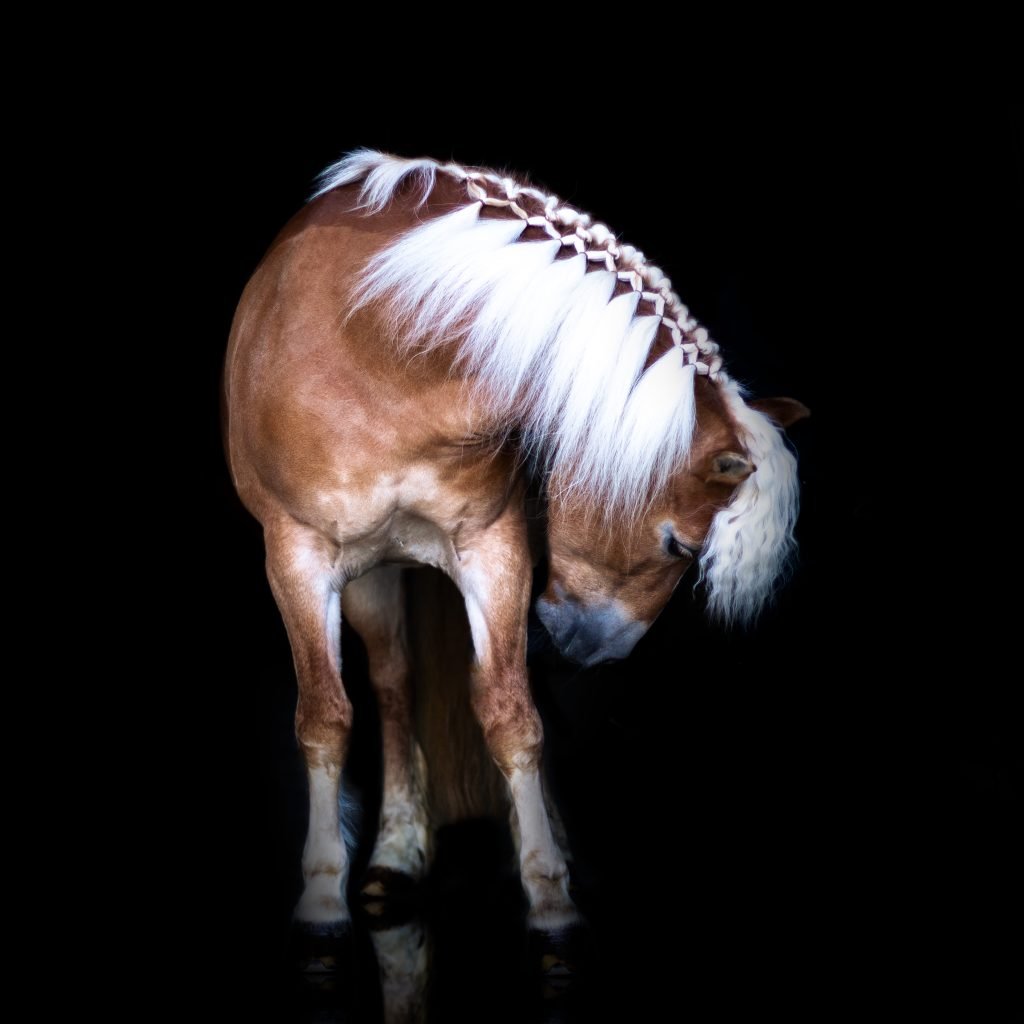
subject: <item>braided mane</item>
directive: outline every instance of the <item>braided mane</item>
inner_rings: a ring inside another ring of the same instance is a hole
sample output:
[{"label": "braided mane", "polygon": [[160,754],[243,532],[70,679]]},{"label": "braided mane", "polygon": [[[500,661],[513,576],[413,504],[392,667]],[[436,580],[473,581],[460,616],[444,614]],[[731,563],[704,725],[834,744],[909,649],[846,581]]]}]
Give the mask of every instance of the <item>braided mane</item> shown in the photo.
[{"label": "braided mane", "polygon": [[792,548],[792,528],[796,515],[795,461],[770,421],[744,403],[740,389],[725,375],[717,347],[679,299],[666,275],[633,247],[619,242],[607,226],[532,186],[489,171],[426,159],[404,159],[365,149],[350,154],[321,174],[313,199],[339,186],[361,183],[360,204],[367,216],[385,210],[407,178],[418,184],[420,205],[426,202],[440,173],[465,185],[466,203],[401,235],[368,263],[355,285],[351,311],[375,302],[383,309],[397,340],[411,354],[458,339],[458,358],[499,413],[508,414],[545,467],[563,481],[564,495],[578,493],[607,516],[636,522],[652,498],[688,460],[695,423],[695,377],[706,374],[717,386],[759,470],[740,486],[731,506],[717,515],[700,561],[712,608],[728,619],[752,617],[770,594]]}]

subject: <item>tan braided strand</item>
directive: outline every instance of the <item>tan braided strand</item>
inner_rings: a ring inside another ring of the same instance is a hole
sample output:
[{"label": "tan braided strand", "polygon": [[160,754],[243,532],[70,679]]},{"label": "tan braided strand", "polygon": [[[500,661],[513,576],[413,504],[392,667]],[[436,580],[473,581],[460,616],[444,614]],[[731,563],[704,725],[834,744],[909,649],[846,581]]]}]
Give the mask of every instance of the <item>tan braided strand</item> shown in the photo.
[{"label": "tan braided strand", "polygon": [[[601,264],[654,308],[656,314],[671,334],[674,344],[681,350],[684,365],[693,363],[696,373],[716,379],[720,376],[722,364],[718,345],[709,338],[707,330],[691,317],[687,308],[672,289],[671,282],[659,268],[646,262],[643,253],[628,245],[619,245],[608,227],[567,205],[561,205],[558,198],[496,175],[458,170],[465,181],[469,197],[485,206],[506,209],[526,222],[527,226],[543,230],[552,239],[584,256],[588,262]],[[530,213],[517,201],[523,196],[543,206],[543,215]],[[446,170],[455,171],[450,165]]]}]

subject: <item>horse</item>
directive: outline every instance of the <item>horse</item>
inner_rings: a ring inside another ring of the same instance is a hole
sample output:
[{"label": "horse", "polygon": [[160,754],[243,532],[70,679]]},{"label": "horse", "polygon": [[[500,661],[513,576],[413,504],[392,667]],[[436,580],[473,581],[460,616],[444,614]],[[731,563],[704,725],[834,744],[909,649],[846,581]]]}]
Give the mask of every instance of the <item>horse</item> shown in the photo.
[{"label": "horse", "polygon": [[603,224],[526,181],[483,169],[359,150],[325,170],[310,201],[282,231],[247,284],[234,317],[225,365],[226,442],[231,475],[241,500],[264,528],[267,576],[287,631],[299,685],[295,729],[309,780],[309,821],[294,925],[312,935],[341,937],[351,925],[347,894],[349,854],[339,820],[339,794],[353,713],[341,676],[341,616],[364,641],[382,725],[383,799],[366,891],[381,895],[425,874],[429,849],[428,766],[416,735],[402,574],[407,565],[433,566],[451,579],[464,602],[474,653],[468,698],[488,751],[508,790],[529,928],[546,935],[562,935],[581,921],[568,891],[566,857],[546,808],[541,772],[542,726],[528,687],[526,655],[532,572],[527,497],[532,484],[543,494],[548,577],[535,609],[559,652],[584,666],[628,656],[690,567],[697,566],[710,614],[727,623],[751,623],[778,586],[793,552],[798,500],[796,464],[783,430],[808,411],[793,399],[750,400],[725,370],[718,346],[690,314],[662,271]]}]

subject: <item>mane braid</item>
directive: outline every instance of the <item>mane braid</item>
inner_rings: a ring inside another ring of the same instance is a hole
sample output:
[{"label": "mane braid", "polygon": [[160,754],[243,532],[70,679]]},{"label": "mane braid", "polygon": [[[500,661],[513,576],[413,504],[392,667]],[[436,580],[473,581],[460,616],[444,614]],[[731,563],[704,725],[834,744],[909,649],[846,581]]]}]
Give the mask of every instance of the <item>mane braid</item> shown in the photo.
[{"label": "mane braid", "polygon": [[[524,441],[571,494],[577,491],[598,500],[606,515],[636,519],[654,494],[687,458],[695,422],[694,376],[726,380],[717,346],[690,315],[666,276],[634,247],[619,243],[609,228],[551,195],[493,172],[425,159],[408,160],[360,149],[323,172],[313,198],[339,186],[359,183],[361,208],[369,215],[387,208],[402,183],[411,179],[423,205],[441,173],[465,184],[466,204],[405,233],[369,262],[356,285],[352,312],[372,302],[380,303],[400,344],[412,353],[459,338],[458,358],[501,413],[517,417]],[[667,352],[646,367],[653,345],[663,331],[673,341]],[[486,207],[506,216],[480,216]]]}]

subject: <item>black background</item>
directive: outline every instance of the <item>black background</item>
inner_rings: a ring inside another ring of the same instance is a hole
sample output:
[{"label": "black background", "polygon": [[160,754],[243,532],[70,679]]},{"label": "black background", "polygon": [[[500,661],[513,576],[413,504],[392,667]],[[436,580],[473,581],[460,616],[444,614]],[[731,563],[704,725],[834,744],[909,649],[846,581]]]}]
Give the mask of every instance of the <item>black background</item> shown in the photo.
[{"label": "black background", "polygon": [[[969,661],[937,605],[953,606],[959,630],[977,629],[953,592],[944,598],[928,568],[949,556],[922,543],[934,520],[949,521],[949,474],[935,479],[921,421],[945,412],[907,410],[905,366],[922,361],[919,389],[934,395],[926,375],[934,305],[952,298],[922,284],[950,239],[1002,239],[1020,210],[1011,125],[999,103],[957,123],[957,161],[944,144],[945,115],[905,100],[893,110],[841,92],[766,91],[729,105],[683,102],[667,120],[562,99],[544,120],[481,113],[453,100],[444,114],[365,99],[326,110],[275,102],[269,84],[219,96],[179,129],[187,154],[172,227],[184,264],[177,290],[175,366],[190,398],[178,411],[191,444],[183,460],[178,523],[188,541],[171,575],[189,581],[189,599],[175,604],[168,632],[195,653],[172,701],[181,707],[169,819],[180,877],[172,881],[189,937],[179,948],[183,963],[212,963],[202,976],[226,999],[247,1005],[291,998],[283,951],[304,829],[303,779],[290,729],[295,690],[288,644],[263,575],[261,533],[234,496],[221,453],[217,382],[231,317],[244,284],[276,233],[307,198],[315,174],[355,145],[515,169],[603,220],[667,271],[684,301],[720,343],[730,372],[760,395],[792,395],[811,407],[812,417],[790,431],[802,468],[801,554],[793,579],[754,631],[729,634],[704,622],[699,598],[684,585],[628,661],[581,674],[541,657],[532,672],[593,932],[592,971],[580,1019],[596,1019],[596,1008],[642,1007],[660,1000],[749,1008],[770,1002],[869,1001],[894,980],[905,993],[943,995],[964,983],[980,998],[1008,973],[1010,957],[999,927],[1013,920],[1019,746],[1008,710],[1012,681],[978,656]],[[436,959],[435,1018],[521,1019],[533,1012],[515,964],[516,897],[498,871],[505,839],[483,828],[451,840],[445,868],[428,889],[428,910],[446,953]],[[346,675],[360,719],[352,770],[372,802],[375,752],[359,643],[346,632]],[[997,292],[1010,280],[1005,269],[988,280]]]}]

